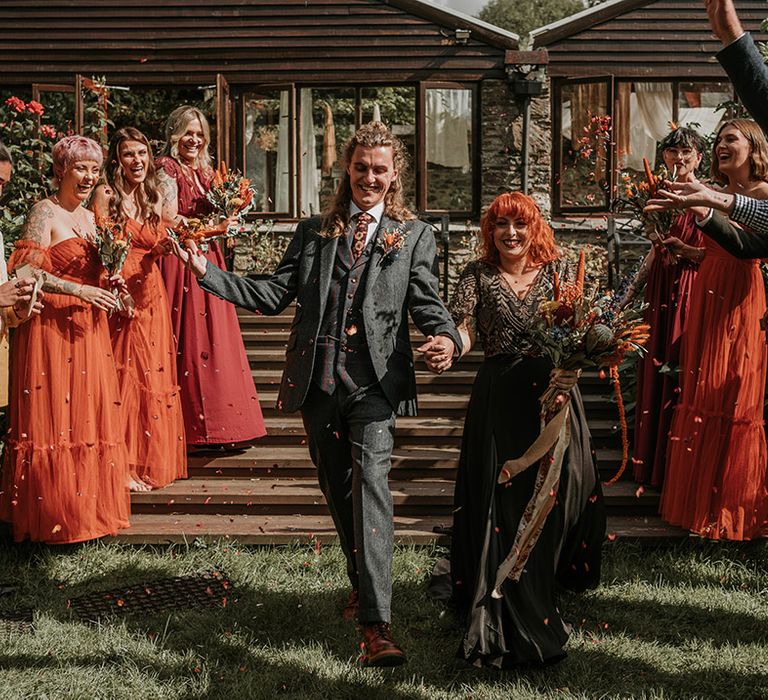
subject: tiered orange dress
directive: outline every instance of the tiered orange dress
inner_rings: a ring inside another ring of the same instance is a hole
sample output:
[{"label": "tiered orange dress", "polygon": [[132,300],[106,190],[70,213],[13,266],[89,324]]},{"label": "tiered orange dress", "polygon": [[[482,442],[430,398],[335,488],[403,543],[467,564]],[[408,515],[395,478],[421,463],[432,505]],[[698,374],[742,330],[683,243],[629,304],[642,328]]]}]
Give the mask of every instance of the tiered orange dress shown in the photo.
[{"label": "tiered orange dress", "polygon": [[[118,529],[128,527],[130,501],[123,417],[106,313],[72,295],[45,294],[43,313],[17,329],[12,340],[10,415],[0,496],[0,518],[12,524],[15,541],[28,539],[53,543],[73,543],[116,533]],[[27,241],[18,242],[10,261],[11,269],[27,262],[66,280],[97,286],[104,271],[93,244],[74,236],[46,249]]]},{"label": "tiered orange dress", "polygon": [[135,315],[130,319],[115,313],[110,320],[110,329],[125,418],[125,440],[128,451],[128,463],[132,475],[155,488],[162,487],[177,479],[187,477],[187,461],[180,393],[177,378],[175,349],[166,292],[160,271],[155,264],[156,257],[152,252],[158,242],[166,236],[162,227],[127,219],[126,226],[132,237],[131,244],[122,272],[135,303]]},{"label": "tiered orange dress", "polygon": [[673,416],[667,462],[667,471],[661,499],[661,515],[665,520],[712,539],[747,540],[763,535],[768,515],[768,491],[766,487],[766,441],[763,424],[763,399],[766,376],[766,344],[759,323],[766,309],[764,286],[757,261],[736,259],[705,237],[706,254],[694,284],[681,351],[681,394]]}]

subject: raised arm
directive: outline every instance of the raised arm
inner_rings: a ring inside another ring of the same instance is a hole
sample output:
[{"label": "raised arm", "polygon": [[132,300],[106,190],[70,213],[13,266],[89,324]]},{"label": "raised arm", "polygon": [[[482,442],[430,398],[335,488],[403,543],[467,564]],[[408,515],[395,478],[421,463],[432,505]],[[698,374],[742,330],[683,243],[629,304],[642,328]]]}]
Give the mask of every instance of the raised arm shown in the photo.
[{"label": "raised arm", "polygon": [[714,32],[725,46],[717,55],[718,60],[726,71],[740,100],[763,130],[768,132],[768,69],[750,34],[744,32],[732,0],[705,0],[708,15]]}]

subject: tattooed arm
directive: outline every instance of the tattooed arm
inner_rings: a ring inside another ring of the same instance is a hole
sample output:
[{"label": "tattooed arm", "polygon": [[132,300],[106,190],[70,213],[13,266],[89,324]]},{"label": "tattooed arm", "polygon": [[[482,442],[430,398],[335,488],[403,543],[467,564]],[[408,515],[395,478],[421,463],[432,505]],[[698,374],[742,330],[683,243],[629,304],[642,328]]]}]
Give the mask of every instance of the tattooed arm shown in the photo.
[{"label": "tattooed arm", "polygon": [[158,172],[158,180],[161,194],[162,214],[162,218],[168,221],[177,222],[180,218],[178,212],[178,186],[176,180],[161,168]]},{"label": "tattooed arm", "polygon": [[[107,290],[96,287],[62,279],[30,262],[32,266],[38,271],[43,280],[42,289],[47,292],[72,295],[103,310],[110,310],[116,306],[115,297]],[[47,198],[33,206],[29,213],[22,232],[22,239],[35,243],[44,248],[50,247],[52,226],[55,219],[55,212],[52,204]]]}]

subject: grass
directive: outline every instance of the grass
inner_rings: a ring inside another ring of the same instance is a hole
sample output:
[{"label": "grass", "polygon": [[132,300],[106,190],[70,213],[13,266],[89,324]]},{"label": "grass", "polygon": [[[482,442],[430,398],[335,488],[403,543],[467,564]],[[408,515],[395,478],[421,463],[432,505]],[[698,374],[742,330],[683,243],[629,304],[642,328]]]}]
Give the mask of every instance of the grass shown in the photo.
[{"label": "grass", "polygon": [[[352,698],[404,700],[534,698],[768,698],[768,544],[721,545],[693,540],[657,548],[619,541],[606,545],[603,586],[587,595],[561,597],[564,616],[575,624],[565,661],[549,669],[498,673],[470,668],[453,657],[461,636],[461,623],[447,607],[426,597],[425,582],[440,551],[429,548],[401,548],[395,553],[393,629],[409,655],[408,665],[391,671],[359,668],[354,625],[342,621],[338,612],[348,593],[339,549],[331,547],[244,548],[228,543],[162,548],[137,548],[99,543],[64,548],[0,545],[0,579],[18,584],[19,593],[0,599],[0,612],[29,606],[35,608],[35,633],[0,638],[0,698],[228,698]],[[236,599],[230,605],[147,617],[122,616],[96,625],[80,622],[67,604],[71,597],[163,577],[201,572],[213,568],[227,572],[236,587]]]}]

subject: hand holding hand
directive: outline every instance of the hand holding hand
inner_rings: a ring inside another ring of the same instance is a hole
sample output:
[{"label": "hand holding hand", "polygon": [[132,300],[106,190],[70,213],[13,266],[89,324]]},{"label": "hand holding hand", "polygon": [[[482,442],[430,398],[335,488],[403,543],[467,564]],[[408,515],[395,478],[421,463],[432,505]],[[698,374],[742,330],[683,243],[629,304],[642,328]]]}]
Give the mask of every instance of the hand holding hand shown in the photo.
[{"label": "hand holding hand", "polygon": [[437,336],[428,336],[425,343],[417,348],[417,352],[421,353],[430,371],[439,374],[449,369],[452,365],[455,346],[452,340],[446,336],[439,335]]},{"label": "hand holding hand", "polygon": [[195,242],[189,239],[185,244],[186,248],[182,248],[177,241],[172,239],[171,241],[174,255],[199,279],[203,277],[206,273],[208,260],[205,257],[199,250]]},{"label": "hand holding hand", "polygon": [[21,279],[12,279],[0,285],[0,307],[9,307],[14,306],[18,302],[30,302],[35,284],[35,280],[32,276]]}]

